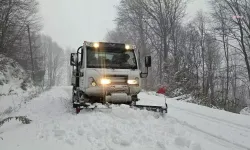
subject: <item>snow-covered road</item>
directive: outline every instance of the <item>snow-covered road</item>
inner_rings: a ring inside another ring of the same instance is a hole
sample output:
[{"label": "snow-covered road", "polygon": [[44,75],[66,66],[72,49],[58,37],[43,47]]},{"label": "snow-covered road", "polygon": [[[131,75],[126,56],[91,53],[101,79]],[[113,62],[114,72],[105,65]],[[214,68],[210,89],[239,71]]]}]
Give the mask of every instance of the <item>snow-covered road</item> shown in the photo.
[{"label": "snow-covered road", "polygon": [[[250,149],[250,117],[243,115],[230,113],[225,111],[208,108],[204,106],[200,106],[193,104],[180,101],[176,101],[175,99],[167,98],[167,101],[169,108],[168,118],[172,118],[176,119],[179,123],[183,125],[183,127],[199,136],[203,137],[200,143],[204,143],[203,145],[209,144],[209,142],[216,143],[226,149]],[[144,104],[149,104],[160,105],[164,102],[164,98],[162,97],[151,95],[149,97],[147,93],[141,93],[139,97],[143,97],[143,101],[140,102]],[[213,149],[218,149],[215,147],[210,147],[213,145],[206,145]],[[151,101],[154,99],[154,102]]]},{"label": "snow-covered road", "polygon": [[[0,137],[0,150],[42,150],[46,149],[51,150],[57,149],[64,150],[126,150],[124,149],[135,150],[139,149],[148,150],[233,150],[250,149],[250,117],[213,109],[184,102],[177,101],[173,99],[168,98],[169,112],[164,118],[155,113],[142,110],[134,110],[125,106],[120,107],[116,106],[111,110],[93,111],[92,112],[82,111],[79,115],[74,114],[74,109],[72,109],[70,100],[71,94],[71,87],[56,87],[42,94],[25,105],[16,113],[11,115],[25,115],[34,121],[28,125],[23,125],[15,121],[4,124],[0,129],[0,135],[3,139],[2,141]],[[164,98],[160,96],[151,95],[147,93],[140,93],[140,104],[164,105]]]}]

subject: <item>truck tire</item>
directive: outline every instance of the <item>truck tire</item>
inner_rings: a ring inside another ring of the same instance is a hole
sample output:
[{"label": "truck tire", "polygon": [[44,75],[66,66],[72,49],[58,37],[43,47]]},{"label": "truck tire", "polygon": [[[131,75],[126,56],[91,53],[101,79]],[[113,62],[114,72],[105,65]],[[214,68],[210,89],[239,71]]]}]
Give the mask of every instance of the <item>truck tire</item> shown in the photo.
[{"label": "truck tire", "polygon": [[139,101],[138,96],[139,95],[132,95],[132,101],[136,101],[134,102]]},{"label": "truck tire", "polygon": [[138,99],[137,95],[133,95],[132,97],[132,101],[127,103],[127,104],[131,106],[136,105],[136,103],[138,100]]},{"label": "truck tire", "polygon": [[76,98],[77,100],[77,96],[75,92],[75,87],[73,87],[72,92],[72,102],[73,108],[77,108],[79,106],[76,104],[73,103],[77,101]]},{"label": "truck tire", "polygon": [[73,87],[72,90],[72,103],[74,103],[75,99],[75,94],[76,96],[75,91],[75,87]]},{"label": "truck tire", "polygon": [[76,107],[76,114],[79,114],[81,110],[80,107]]}]

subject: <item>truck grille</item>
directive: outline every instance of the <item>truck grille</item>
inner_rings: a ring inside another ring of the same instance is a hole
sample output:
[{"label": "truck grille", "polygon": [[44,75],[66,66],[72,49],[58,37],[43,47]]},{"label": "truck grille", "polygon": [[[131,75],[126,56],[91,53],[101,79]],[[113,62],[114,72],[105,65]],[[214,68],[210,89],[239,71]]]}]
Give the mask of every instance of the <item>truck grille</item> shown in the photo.
[{"label": "truck grille", "polygon": [[107,90],[108,93],[128,93],[129,91],[129,89],[127,85],[110,85]]},{"label": "truck grille", "polygon": [[111,84],[114,85],[127,85],[128,76],[126,75],[106,75],[107,78],[111,80]]}]

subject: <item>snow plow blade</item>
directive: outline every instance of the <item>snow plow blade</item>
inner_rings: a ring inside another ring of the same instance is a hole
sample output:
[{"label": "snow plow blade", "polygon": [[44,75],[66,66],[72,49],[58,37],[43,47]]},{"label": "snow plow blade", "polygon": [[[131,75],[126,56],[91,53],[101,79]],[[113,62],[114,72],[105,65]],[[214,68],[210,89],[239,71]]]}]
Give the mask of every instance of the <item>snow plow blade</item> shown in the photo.
[{"label": "snow plow blade", "polygon": [[103,105],[98,104],[100,105],[93,104],[81,103],[83,104],[75,103],[73,104],[73,108],[77,109],[76,110],[76,114],[80,113],[80,111],[84,109],[85,110],[91,110],[89,111],[97,109],[99,110],[102,109],[111,109],[110,105],[106,104],[101,104]]},{"label": "snow plow blade", "polygon": [[138,108],[142,110],[155,111],[153,112],[167,113],[167,112],[168,107],[166,103],[165,106],[156,106],[142,105],[135,105],[130,107],[134,108]]},{"label": "snow plow blade", "polygon": [[[159,112],[163,114],[167,113],[168,106],[165,102],[165,106],[158,106],[142,105],[130,105],[131,108],[136,109],[151,111],[155,112]],[[75,105],[74,108],[76,108],[76,112],[77,114],[83,109],[88,110],[92,110],[99,109],[97,110],[104,109],[112,109],[112,107],[110,107],[110,104],[93,105],[87,104],[73,104]]]}]

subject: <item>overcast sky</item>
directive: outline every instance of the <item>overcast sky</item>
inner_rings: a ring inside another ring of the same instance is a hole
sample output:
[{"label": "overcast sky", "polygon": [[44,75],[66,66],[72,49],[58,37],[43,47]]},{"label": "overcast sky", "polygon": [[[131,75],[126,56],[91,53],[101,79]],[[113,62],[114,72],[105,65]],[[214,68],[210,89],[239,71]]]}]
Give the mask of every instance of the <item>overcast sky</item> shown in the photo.
[{"label": "overcast sky", "polygon": [[[43,19],[43,33],[49,35],[63,48],[70,47],[75,49],[81,45],[85,40],[90,41],[103,41],[107,31],[112,29],[116,26],[113,21],[116,15],[116,11],[115,6],[118,5],[120,0],[38,0],[40,4],[40,12]],[[188,7],[187,11],[189,14],[189,16],[193,16],[197,10],[205,8],[205,0],[192,0]],[[188,16],[187,19],[191,19]]]}]

